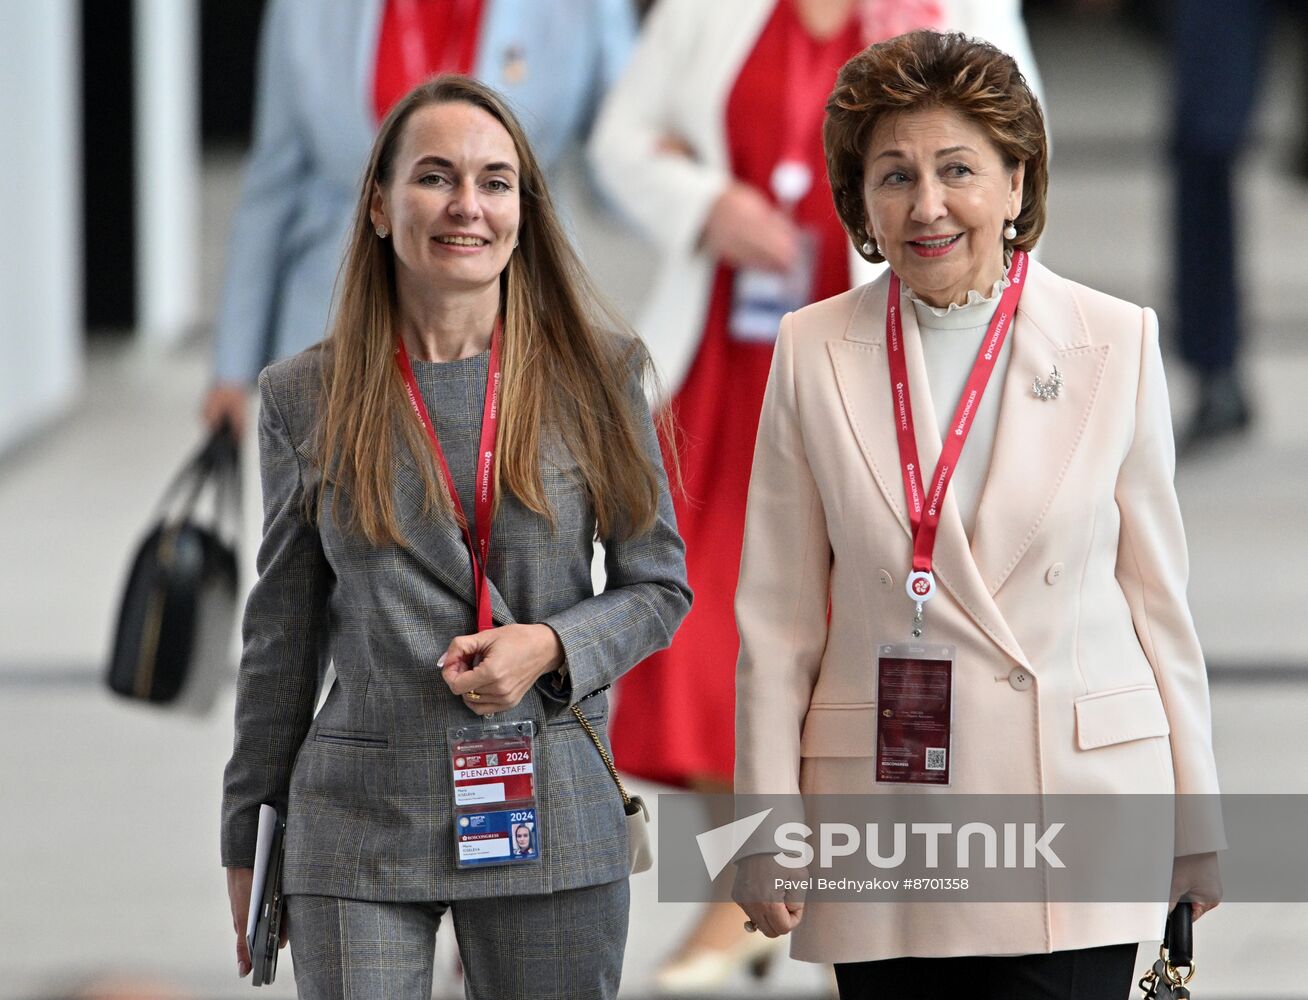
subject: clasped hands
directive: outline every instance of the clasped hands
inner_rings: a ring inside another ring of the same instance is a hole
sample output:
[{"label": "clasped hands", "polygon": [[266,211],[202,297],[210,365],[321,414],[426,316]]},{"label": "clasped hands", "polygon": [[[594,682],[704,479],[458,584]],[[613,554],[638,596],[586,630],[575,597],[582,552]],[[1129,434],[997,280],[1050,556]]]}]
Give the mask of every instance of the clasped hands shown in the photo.
[{"label": "clasped hands", "polygon": [[476,714],[485,716],[509,710],[516,706],[539,678],[558,669],[564,658],[563,646],[553,628],[542,624],[511,624],[474,634],[456,637],[437,662],[447,686]]}]

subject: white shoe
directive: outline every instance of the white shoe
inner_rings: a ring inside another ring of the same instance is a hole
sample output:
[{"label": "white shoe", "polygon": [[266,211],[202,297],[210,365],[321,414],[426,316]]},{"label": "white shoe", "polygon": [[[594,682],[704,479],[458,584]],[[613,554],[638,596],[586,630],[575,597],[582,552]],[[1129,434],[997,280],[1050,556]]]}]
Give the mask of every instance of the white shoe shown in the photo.
[{"label": "white shoe", "polygon": [[655,975],[656,992],[667,994],[703,993],[716,989],[729,981],[737,970],[744,969],[757,981],[766,977],[773,962],[782,950],[784,940],[767,938],[760,933],[751,935],[735,947],[728,949],[697,949],[662,966]]}]

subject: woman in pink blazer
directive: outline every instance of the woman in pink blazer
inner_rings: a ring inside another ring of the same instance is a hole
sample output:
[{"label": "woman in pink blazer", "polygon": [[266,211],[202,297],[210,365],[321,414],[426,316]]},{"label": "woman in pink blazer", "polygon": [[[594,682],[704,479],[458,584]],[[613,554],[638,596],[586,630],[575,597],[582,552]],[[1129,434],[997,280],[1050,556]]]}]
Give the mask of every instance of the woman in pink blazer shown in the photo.
[{"label": "woman in pink blazer", "polygon": [[[1187,553],[1173,482],[1173,440],[1155,313],[1060,278],[1027,256],[1044,229],[1048,150],[1041,109],[1011,57],[963,35],[916,32],[870,48],[846,64],[828,104],[824,140],[836,211],[864,258],[891,264],[886,276],[786,316],[781,326],[763,409],[752,474],[736,612],[742,642],[737,677],[736,792],[773,794],[1024,795],[1216,793],[1205,666],[1186,603]],[[770,936],[793,932],[792,955],[800,960],[835,963],[842,996],[935,996],[952,981],[975,997],[1125,997],[1139,941],[1160,936],[1166,904],[1077,902],[863,903],[776,899],[759,890],[771,857],[751,847],[737,872],[737,896],[755,928]],[[889,643],[955,647],[943,682],[950,701],[928,751],[894,717],[896,670],[917,684],[943,661],[930,652],[908,664],[881,657]],[[1178,836],[1171,896],[1190,893],[1200,914],[1220,897],[1214,852],[1224,847],[1220,827],[1196,824]]]}]

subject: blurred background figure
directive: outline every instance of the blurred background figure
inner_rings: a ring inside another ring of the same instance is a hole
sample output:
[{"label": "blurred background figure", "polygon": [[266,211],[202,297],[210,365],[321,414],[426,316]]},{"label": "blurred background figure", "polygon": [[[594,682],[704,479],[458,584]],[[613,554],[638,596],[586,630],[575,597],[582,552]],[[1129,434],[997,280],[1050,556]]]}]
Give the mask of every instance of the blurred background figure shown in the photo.
[{"label": "blurred background figure", "polygon": [[324,337],[355,184],[379,122],[395,101],[421,80],[441,72],[470,73],[505,94],[518,112],[547,171],[556,167],[567,150],[584,136],[600,98],[624,65],[634,37],[635,21],[631,0],[376,0],[334,0],[330,4],[270,0],[260,42],[253,146],[231,235],[227,269],[214,335],[214,380],[203,404],[203,420],[213,428],[226,418],[240,434],[245,425],[250,387],[265,364],[297,352]]},{"label": "blurred background figure", "polygon": [[[870,279],[879,270],[856,256],[832,208],[822,151],[823,109],[840,65],[865,46],[921,27],[955,29],[983,37],[1014,54],[1033,80],[1033,60],[1017,3],[921,0],[659,0],[650,15],[631,64],[603,106],[589,148],[591,166],[602,187],[658,245],[663,258],[638,327],[663,373],[684,438],[679,442],[685,494],[677,494],[677,521],[687,545],[688,572],[696,603],[673,644],[623,679],[612,733],[618,766],[641,778],[706,792],[728,792],[732,781],[737,637],[732,608],[741,551],[745,503],[760,408],[781,315]],[[766,972],[771,942],[745,933],[739,909],[727,902],[709,906],[657,978],[662,989],[707,988],[725,981],[739,965]]]},{"label": "blurred background figure", "polygon": [[1215,441],[1245,432],[1253,415],[1240,363],[1243,334],[1237,203],[1246,208],[1243,192],[1236,193],[1233,174],[1251,133],[1251,122],[1267,59],[1272,26],[1281,5],[1274,0],[1176,0],[1174,34],[1174,157],[1177,188],[1174,239],[1181,357],[1197,379],[1196,403],[1177,438],[1182,454],[1192,454]]}]

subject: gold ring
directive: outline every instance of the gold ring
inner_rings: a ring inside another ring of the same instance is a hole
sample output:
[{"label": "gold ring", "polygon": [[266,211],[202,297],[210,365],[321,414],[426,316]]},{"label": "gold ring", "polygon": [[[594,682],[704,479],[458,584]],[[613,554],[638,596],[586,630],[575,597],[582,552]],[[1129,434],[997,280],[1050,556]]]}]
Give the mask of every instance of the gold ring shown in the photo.
[{"label": "gold ring", "polygon": [[758,927],[756,923],[751,920],[744,921],[744,929],[748,932],[753,933],[758,931]]},{"label": "gold ring", "polygon": [[1189,963],[1186,973],[1182,975],[1178,966],[1172,964],[1170,960],[1165,960],[1165,969],[1168,981],[1174,986],[1183,986],[1187,984],[1191,981],[1195,973],[1195,965],[1193,961]]},{"label": "gold ring", "polygon": [[472,690],[467,693],[467,697],[471,700],[475,701],[479,701],[481,699],[481,695],[475,690]]}]

